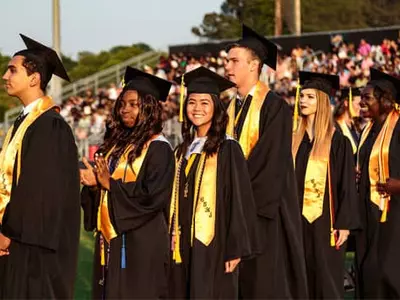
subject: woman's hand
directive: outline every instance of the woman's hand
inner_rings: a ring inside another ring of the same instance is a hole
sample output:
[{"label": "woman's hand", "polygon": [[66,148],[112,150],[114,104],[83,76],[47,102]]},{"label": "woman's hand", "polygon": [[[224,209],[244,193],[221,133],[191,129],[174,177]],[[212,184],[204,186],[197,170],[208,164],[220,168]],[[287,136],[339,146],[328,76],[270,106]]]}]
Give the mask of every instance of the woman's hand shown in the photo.
[{"label": "woman's hand", "polygon": [[91,187],[95,186],[98,184],[95,173],[92,166],[91,166],[85,156],[82,160],[87,169],[81,169],[80,172],[80,179],[82,184],[86,186]]},{"label": "woman's hand", "polygon": [[242,259],[239,258],[235,259],[225,262],[225,273],[232,273],[240,262],[241,260]]},{"label": "woman's hand", "polygon": [[110,173],[106,162],[102,154],[98,155],[97,153],[95,156],[95,161],[96,165],[95,167],[95,171],[97,178],[98,183],[106,190],[110,190]]}]

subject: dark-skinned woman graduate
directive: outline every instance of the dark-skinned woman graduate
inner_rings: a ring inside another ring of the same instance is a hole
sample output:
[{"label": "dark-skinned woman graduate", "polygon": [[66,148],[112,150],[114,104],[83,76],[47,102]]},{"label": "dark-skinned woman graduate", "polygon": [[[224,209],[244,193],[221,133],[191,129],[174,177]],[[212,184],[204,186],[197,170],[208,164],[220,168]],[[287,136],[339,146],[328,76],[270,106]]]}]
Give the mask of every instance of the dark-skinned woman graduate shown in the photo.
[{"label": "dark-skinned woman graduate", "polygon": [[350,142],[342,133],[335,129],[330,106],[330,97],[333,91],[339,89],[339,76],[307,72],[300,72],[299,76],[302,87],[299,104],[301,119],[293,135],[293,152],[302,219],[302,227],[309,297],[311,299],[342,299],[344,295],[344,288],[343,284],[346,243],[350,230],[359,229],[356,186],[354,158]]},{"label": "dark-skinned woman graduate", "polygon": [[167,295],[167,277],[169,258],[169,246],[167,220],[167,212],[170,199],[174,175],[174,156],[170,145],[162,135],[161,106],[159,100],[166,100],[171,83],[135,69],[128,67],[124,77],[125,85],[115,104],[108,135],[96,154],[94,169],[85,159],[86,169],[81,171],[81,180],[85,187],[82,192],[82,204],[85,216],[85,229],[97,232],[94,262],[93,299],[141,299],[145,298],[158,299]]},{"label": "dark-skinned woman graduate", "polygon": [[361,216],[363,230],[356,237],[356,258],[358,278],[356,290],[358,297],[363,298],[385,299],[390,298],[400,298],[400,277],[398,273],[400,266],[400,130],[399,112],[396,108],[400,95],[400,80],[375,69],[370,69],[371,80],[363,90],[361,94],[361,112],[363,117],[371,119],[362,132],[357,160],[359,173],[359,200],[362,205]]},{"label": "dark-skinned woman graduate", "polygon": [[183,143],[178,146],[176,151],[177,167],[170,212],[170,230],[172,245],[172,260],[170,280],[170,298],[187,299],[191,298],[212,299],[225,298],[234,299],[238,297],[238,265],[242,259],[250,257],[255,250],[255,220],[256,214],[246,162],[239,144],[226,134],[228,116],[219,97],[221,92],[234,86],[232,82],[203,67],[201,67],[184,75],[180,80],[187,88],[187,98],[182,100],[181,112]]}]

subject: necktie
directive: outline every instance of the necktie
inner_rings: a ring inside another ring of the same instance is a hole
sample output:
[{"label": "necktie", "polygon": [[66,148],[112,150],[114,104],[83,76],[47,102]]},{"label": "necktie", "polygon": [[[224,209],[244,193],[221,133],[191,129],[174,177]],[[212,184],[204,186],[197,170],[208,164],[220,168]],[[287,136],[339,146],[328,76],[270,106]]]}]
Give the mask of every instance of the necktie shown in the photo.
[{"label": "necktie", "polygon": [[17,130],[25,118],[26,116],[22,111],[19,116],[17,118],[14,123],[13,131],[12,132],[11,138],[13,138]]}]

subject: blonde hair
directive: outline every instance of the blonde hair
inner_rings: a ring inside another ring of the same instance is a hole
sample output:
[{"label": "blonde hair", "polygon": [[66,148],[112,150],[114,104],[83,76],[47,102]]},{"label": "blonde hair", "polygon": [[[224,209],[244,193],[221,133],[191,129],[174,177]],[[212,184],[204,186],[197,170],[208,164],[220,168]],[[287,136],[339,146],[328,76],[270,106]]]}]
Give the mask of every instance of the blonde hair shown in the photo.
[{"label": "blonde hair", "polygon": [[[316,157],[324,158],[329,157],[331,142],[334,130],[334,125],[330,103],[329,96],[325,93],[319,90],[313,89],[316,93],[317,107],[313,126],[314,130],[314,141],[313,146],[311,152],[311,156]],[[306,130],[306,118],[301,117],[297,131],[293,135],[292,151],[293,159],[295,160],[297,153],[298,149],[303,138]]]}]

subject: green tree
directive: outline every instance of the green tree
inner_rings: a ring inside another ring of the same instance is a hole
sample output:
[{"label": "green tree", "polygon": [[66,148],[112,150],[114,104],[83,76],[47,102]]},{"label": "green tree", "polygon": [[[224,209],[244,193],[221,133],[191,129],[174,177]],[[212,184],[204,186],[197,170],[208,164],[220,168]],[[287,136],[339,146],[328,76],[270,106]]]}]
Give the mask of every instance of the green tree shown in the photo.
[{"label": "green tree", "polygon": [[192,33],[200,37],[206,38],[211,40],[228,39],[238,38],[241,34],[241,22],[242,22],[251,27],[261,34],[266,35],[271,35],[274,31],[274,0],[225,0],[221,6],[221,12],[217,13],[216,12],[208,13],[203,17],[203,23],[196,27],[192,27]]}]

